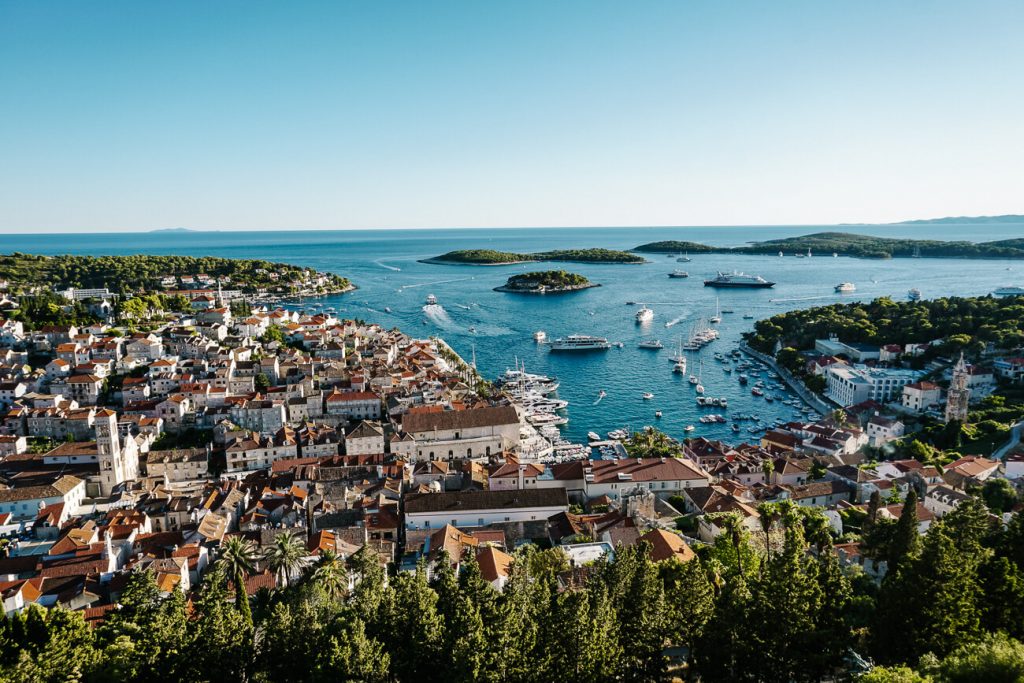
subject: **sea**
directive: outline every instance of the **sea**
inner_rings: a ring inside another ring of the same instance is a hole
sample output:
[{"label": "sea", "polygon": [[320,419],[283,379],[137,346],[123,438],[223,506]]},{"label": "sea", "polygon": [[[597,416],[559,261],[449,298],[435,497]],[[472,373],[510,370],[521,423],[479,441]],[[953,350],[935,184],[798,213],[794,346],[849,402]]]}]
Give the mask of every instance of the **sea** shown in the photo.
[{"label": "sea", "polygon": [[[918,288],[926,299],[951,295],[985,295],[1004,285],[1024,285],[1024,261],[912,258],[869,260],[814,254],[809,258],[756,255],[689,254],[689,263],[653,254],[644,265],[562,264],[523,264],[507,266],[436,265],[418,262],[455,249],[482,248],[522,252],[597,247],[627,250],[647,242],[676,239],[726,246],[832,230],[901,238],[983,241],[1024,237],[1024,224],[963,225],[567,228],[302,231],[172,231],[43,235],[0,235],[0,251],[51,254],[119,255],[140,253],[268,259],[333,272],[350,278],[359,288],[353,292],[295,304],[311,311],[334,307],[339,315],[398,328],[415,337],[440,336],[489,379],[523,363],[528,371],[558,377],[559,395],[570,403],[563,432],[571,440],[584,441],[587,433],[654,425],[675,437],[704,436],[734,442],[753,439],[746,421],[735,435],[728,424],[703,424],[698,417],[710,413],[760,416],[762,424],[799,417],[794,407],[754,396],[713,355],[733,350],[756,321],[785,311],[843,301],[870,300],[884,295],[906,300],[909,288]],[[698,374],[708,396],[728,398],[728,410],[698,407],[689,378],[673,373],[669,357],[698,321],[713,315],[721,312],[720,339],[689,355],[689,374]],[[602,286],[569,294],[539,296],[492,291],[514,273],[560,267],[585,276]],[[551,339],[570,334],[597,335],[624,346],[591,353],[552,353],[532,337],[540,329]],[[703,286],[703,279],[734,270],[760,275],[778,284],[769,290],[721,290]],[[643,303],[655,311],[653,322],[637,325],[634,313]],[[666,347],[660,351],[639,349],[638,342],[657,339]],[[837,295],[833,287],[842,281],[856,284],[856,292]],[[677,269],[688,271],[689,279],[670,279],[667,274]],[[424,307],[427,295],[436,295],[438,306]],[[766,392],[787,399],[782,391],[770,389]]]}]

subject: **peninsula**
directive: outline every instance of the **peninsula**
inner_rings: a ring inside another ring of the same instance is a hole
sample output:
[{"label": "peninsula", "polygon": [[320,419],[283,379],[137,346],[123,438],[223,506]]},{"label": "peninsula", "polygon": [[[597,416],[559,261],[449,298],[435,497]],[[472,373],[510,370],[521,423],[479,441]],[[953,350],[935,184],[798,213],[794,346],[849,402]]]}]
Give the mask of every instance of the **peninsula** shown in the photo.
[{"label": "peninsula", "polygon": [[952,258],[993,258],[1024,259],[1024,239],[1011,239],[987,242],[920,240],[882,237],[840,232],[822,232],[801,236],[756,242],[736,247],[719,247],[688,241],[660,241],[640,245],[633,250],[642,253],[683,253],[782,254],[787,256],[813,254],[885,259],[899,257]]},{"label": "peninsula", "polygon": [[457,250],[432,258],[420,260],[424,263],[471,265],[506,265],[533,262],[556,261],[561,262],[638,264],[646,262],[644,258],[630,252],[597,248],[589,249],[557,250],[534,253],[517,253],[483,249]]},{"label": "peninsula", "polygon": [[494,291],[516,293],[540,294],[566,293],[601,286],[597,283],[594,283],[584,276],[562,270],[551,270],[519,274],[509,277],[505,285],[494,288]]}]

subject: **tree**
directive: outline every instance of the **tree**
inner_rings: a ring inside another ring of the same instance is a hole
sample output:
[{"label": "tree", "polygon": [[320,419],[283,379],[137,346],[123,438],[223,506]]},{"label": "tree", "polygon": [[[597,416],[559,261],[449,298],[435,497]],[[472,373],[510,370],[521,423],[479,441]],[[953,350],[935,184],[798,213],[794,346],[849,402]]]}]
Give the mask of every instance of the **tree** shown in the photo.
[{"label": "tree", "polygon": [[918,527],[917,506],[918,497],[916,492],[912,487],[906,498],[888,550],[888,571],[894,572],[898,569],[901,562],[908,558],[912,558],[918,550],[920,543]]},{"label": "tree", "polygon": [[1017,502],[1018,498],[1016,491],[1013,486],[1007,479],[1000,477],[992,477],[984,483],[981,494],[985,502],[992,511],[997,514],[1007,512],[1011,510]]},{"label": "tree", "polygon": [[271,382],[269,376],[265,373],[261,372],[254,377],[254,386],[257,392],[262,392],[271,386]]},{"label": "tree", "polygon": [[347,571],[344,562],[338,554],[331,549],[320,550],[319,559],[309,568],[308,577],[311,582],[318,585],[329,599],[339,601],[346,595],[348,587]]},{"label": "tree", "polygon": [[338,675],[336,680],[349,681],[359,681],[363,683],[383,683],[388,680],[388,671],[391,665],[391,658],[381,643],[367,636],[364,622],[356,616],[348,621],[339,635],[332,640],[329,654],[330,658],[330,669]]},{"label": "tree", "polygon": [[[241,592],[241,601],[245,606],[244,611],[230,606],[227,589],[227,573],[233,570],[230,564],[218,561],[210,571],[201,586],[194,610],[198,618],[190,624],[194,637],[186,651],[187,672],[183,679],[189,681],[207,681],[214,677],[220,680],[244,681],[248,679],[253,660],[254,635],[251,615],[245,593]],[[244,581],[244,571],[234,575]],[[236,587],[236,604],[239,597]]]},{"label": "tree", "polygon": [[923,676],[906,666],[896,666],[894,667],[874,667],[868,672],[857,678],[857,683],[930,683],[931,679]]},{"label": "tree", "polygon": [[384,606],[387,622],[387,633],[401,633],[404,637],[391,640],[391,674],[401,680],[436,681],[448,674],[437,666],[441,659],[441,649],[444,643],[444,624],[437,607],[438,596],[427,584],[425,570],[421,567],[416,572],[399,574],[393,581],[394,589],[388,594],[389,604]]},{"label": "tree", "polygon": [[265,555],[265,559],[269,568],[273,571],[284,586],[288,586],[292,577],[297,574],[302,565],[307,552],[300,533],[285,532],[277,535]]},{"label": "tree", "polygon": [[245,585],[246,577],[254,573],[258,555],[254,545],[246,539],[240,536],[231,536],[221,544],[221,556],[218,561],[225,567],[225,577],[231,577],[235,588],[235,601],[236,607],[247,623],[252,624],[252,616]]},{"label": "tree", "polygon": [[988,634],[979,641],[961,645],[934,668],[939,680],[950,683],[1018,683],[1024,679],[1024,645],[1004,634]]},{"label": "tree", "polygon": [[671,640],[692,650],[695,643],[700,637],[714,610],[714,593],[703,563],[698,557],[685,563],[673,558],[659,563],[658,569],[664,588],[668,622],[668,635]]}]

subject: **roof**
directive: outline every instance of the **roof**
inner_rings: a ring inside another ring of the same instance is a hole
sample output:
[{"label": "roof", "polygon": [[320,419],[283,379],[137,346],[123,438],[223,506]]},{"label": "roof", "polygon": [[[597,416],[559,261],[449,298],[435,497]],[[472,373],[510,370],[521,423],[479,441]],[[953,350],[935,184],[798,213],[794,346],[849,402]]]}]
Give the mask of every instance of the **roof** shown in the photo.
[{"label": "roof", "polygon": [[29,486],[5,489],[0,489],[0,502],[11,502],[32,500],[65,496],[77,486],[83,483],[82,479],[69,475],[63,475],[49,485]]},{"label": "roof", "polygon": [[507,578],[510,572],[511,566],[513,560],[512,556],[496,548],[489,546],[479,551],[476,558],[480,569],[481,575],[487,582],[493,582],[501,578]]},{"label": "roof", "polygon": [[593,476],[591,483],[599,484],[617,482],[625,480],[635,481],[709,480],[709,475],[690,462],[679,458],[625,458],[617,460],[580,460],[551,467],[553,477],[557,480],[582,479],[589,475]]},{"label": "roof", "polygon": [[650,556],[653,561],[660,562],[674,557],[684,562],[694,558],[695,554],[681,537],[677,534],[660,529],[654,529],[640,537],[639,541],[645,541],[651,545]]},{"label": "roof", "polygon": [[406,497],[405,514],[424,514],[444,512],[464,512],[472,510],[492,510],[540,507],[568,507],[567,495],[563,488],[500,491],[465,491],[442,493],[412,494]]},{"label": "roof", "polygon": [[503,406],[489,406],[460,410],[446,410],[434,412],[410,412],[403,416],[402,426],[404,430],[411,433],[438,430],[462,429],[502,425],[519,424],[519,418],[515,408],[509,405]]}]

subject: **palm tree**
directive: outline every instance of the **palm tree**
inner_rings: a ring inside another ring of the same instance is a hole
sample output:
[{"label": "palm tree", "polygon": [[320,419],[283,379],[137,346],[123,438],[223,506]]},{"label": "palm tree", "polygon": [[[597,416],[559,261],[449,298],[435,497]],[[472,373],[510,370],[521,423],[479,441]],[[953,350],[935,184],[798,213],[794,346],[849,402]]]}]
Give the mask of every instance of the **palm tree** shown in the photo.
[{"label": "palm tree", "polygon": [[303,563],[303,559],[308,553],[298,533],[286,532],[275,537],[273,544],[266,552],[265,558],[271,570],[275,572],[279,579],[286,587],[289,583],[291,578],[297,573]]},{"label": "palm tree", "polygon": [[347,591],[347,572],[344,561],[335,551],[329,549],[321,551],[319,559],[315,564],[311,566],[308,575],[309,579],[321,586],[329,598],[339,601]]},{"label": "palm tree", "polygon": [[220,561],[226,569],[226,573],[235,583],[236,607],[251,624],[251,611],[245,587],[245,577],[254,573],[258,556],[253,543],[240,536],[232,536],[222,543]]},{"label": "palm tree", "polygon": [[766,559],[770,561],[771,557],[771,553],[770,532],[779,515],[779,508],[777,504],[768,502],[763,502],[756,507],[759,514],[759,521],[764,537]]}]

